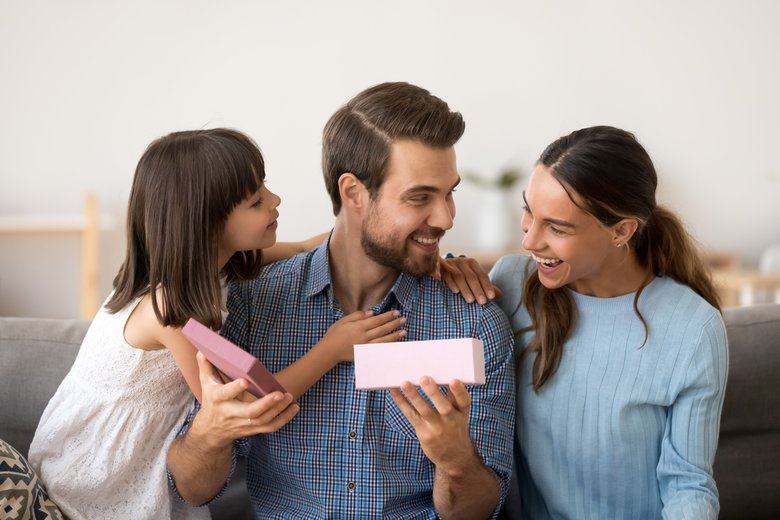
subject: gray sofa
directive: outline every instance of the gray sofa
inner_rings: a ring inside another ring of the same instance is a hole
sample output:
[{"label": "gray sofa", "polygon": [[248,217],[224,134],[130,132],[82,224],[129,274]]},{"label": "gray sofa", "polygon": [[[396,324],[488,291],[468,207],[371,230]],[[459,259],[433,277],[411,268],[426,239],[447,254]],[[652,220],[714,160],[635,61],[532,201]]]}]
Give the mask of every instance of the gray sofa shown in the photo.
[{"label": "gray sofa", "polygon": [[[0,437],[26,456],[40,416],[49,400],[70,368],[89,325],[89,321],[78,320],[0,317]],[[246,489],[244,469],[240,464],[229,487],[223,495],[209,506],[213,520],[248,520],[254,518]]]},{"label": "gray sofa", "polygon": [[[725,309],[724,313],[730,345],[730,369],[718,450],[715,463],[715,476],[721,496],[721,519],[780,519],[780,304]],[[88,324],[84,321],[11,318],[0,318],[0,437],[26,454],[40,414],[72,363]],[[251,519],[243,475],[239,475],[225,495],[210,507],[214,518]]]}]

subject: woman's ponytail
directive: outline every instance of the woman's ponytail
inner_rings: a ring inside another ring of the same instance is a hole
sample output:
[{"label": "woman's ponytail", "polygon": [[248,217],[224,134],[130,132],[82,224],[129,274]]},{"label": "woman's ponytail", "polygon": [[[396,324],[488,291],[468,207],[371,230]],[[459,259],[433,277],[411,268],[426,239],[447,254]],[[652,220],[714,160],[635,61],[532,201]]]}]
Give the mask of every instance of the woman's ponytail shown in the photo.
[{"label": "woman's ponytail", "polygon": [[709,270],[696,244],[677,215],[663,206],[655,206],[644,228],[632,240],[639,262],[657,276],[669,276],[690,287],[715,308],[720,309],[719,298],[713,284]]}]

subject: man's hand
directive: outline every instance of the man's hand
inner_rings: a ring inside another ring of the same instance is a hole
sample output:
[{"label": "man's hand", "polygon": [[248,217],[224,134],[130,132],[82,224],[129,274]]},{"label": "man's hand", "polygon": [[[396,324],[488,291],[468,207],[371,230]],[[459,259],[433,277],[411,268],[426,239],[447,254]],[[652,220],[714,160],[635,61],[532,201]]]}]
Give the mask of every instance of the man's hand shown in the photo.
[{"label": "man's hand", "polygon": [[433,405],[429,404],[411,383],[405,381],[400,390],[392,387],[389,391],[395,402],[414,428],[423,451],[435,466],[436,472],[433,493],[434,506],[441,518],[488,518],[496,508],[500,499],[499,483],[494,473],[485,467],[472,442],[469,431],[469,417],[471,398],[463,383],[458,380],[451,381],[448,394],[444,394],[430,377],[422,377],[420,386]]},{"label": "man's hand", "polygon": [[439,470],[459,472],[478,462],[469,434],[469,411],[471,402],[470,395],[461,381],[455,379],[449,386],[450,391],[445,395],[430,377],[423,377],[420,382],[421,389],[434,405],[429,404],[410,382],[405,382],[400,389],[392,388],[390,392],[396,404],[414,428],[423,451]]},{"label": "man's hand", "polygon": [[188,431],[173,442],[168,454],[168,466],[176,484],[176,489],[184,500],[195,506],[204,504],[213,498],[223,486],[229,475],[231,464],[232,443],[236,439],[247,436],[275,431],[290,421],[299,410],[289,393],[273,392],[258,400],[246,391],[248,383],[242,379],[224,383],[218,371],[208,362],[203,354],[198,352],[196,356],[201,387],[201,408],[193,419]]},{"label": "man's hand", "polygon": [[198,352],[197,357],[202,394],[201,409],[194,419],[191,430],[196,430],[192,433],[201,438],[208,444],[216,448],[222,447],[230,444],[236,439],[261,433],[269,433],[277,430],[289,422],[297,413],[299,409],[290,393],[272,392],[259,400],[244,390],[249,386],[245,379],[238,379],[224,384],[219,373],[208,361],[202,353]]}]

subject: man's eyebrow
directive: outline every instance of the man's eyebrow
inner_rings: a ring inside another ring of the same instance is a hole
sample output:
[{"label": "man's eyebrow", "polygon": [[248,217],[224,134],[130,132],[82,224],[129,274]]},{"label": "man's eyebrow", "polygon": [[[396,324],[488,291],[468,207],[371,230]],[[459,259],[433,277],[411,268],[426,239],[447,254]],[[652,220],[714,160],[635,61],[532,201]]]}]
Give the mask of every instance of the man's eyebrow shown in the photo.
[{"label": "man's eyebrow", "polygon": [[[411,196],[422,193],[437,193],[440,191],[437,187],[429,185],[417,185],[410,188],[403,192],[402,196]],[[458,179],[454,184],[448,191],[452,191],[459,185],[462,179],[459,176]]]},{"label": "man's eyebrow", "polygon": [[[542,220],[547,223],[556,225],[561,227],[574,228],[577,226],[567,221],[551,218],[546,218]],[[523,191],[522,196],[525,206],[525,207],[529,214],[534,215],[531,211],[526,198],[525,191]]]}]

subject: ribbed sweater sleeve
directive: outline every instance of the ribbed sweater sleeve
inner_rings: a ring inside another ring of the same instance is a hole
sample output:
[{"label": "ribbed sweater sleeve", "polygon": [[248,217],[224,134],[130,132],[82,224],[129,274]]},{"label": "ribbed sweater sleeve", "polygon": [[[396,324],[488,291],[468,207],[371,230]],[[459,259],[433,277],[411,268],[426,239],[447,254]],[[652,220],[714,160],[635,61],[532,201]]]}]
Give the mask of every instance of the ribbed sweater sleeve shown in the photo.
[{"label": "ribbed sweater sleeve", "polygon": [[699,331],[691,331],[691,335],[696,335],[695,346],[680,372],[680,391],[669,410],[663,438],[657,473],[663,505],[663,519],[716,519],[719,511],[718,496],[712,473],[712,466],[717,446],[719,427],[728,368],[728,353],[724,327],[716,314]]}]

